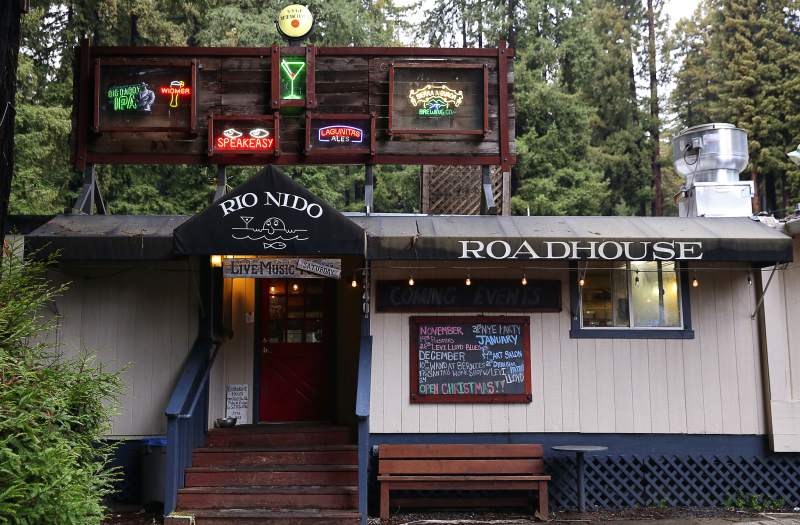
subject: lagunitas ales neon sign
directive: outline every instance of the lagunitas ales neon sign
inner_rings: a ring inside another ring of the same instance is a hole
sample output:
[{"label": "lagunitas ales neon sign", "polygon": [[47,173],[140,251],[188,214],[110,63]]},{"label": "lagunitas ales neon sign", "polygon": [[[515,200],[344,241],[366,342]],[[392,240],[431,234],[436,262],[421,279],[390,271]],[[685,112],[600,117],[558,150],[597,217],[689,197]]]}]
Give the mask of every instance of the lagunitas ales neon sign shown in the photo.
[{"label": "lagunitas ales neon sign", "polygon": [[463,91],[459,90],[457,91],[444,84],[428,84],[421,88],[410,90],[408,96],[409,101],[413,107],[418,108],[418,116],[423,117],[447,117],[454,116],[457,108],[461,106],[464,98]]},{"label": "lagunitas ales neon sign", "polygon": [[332,125],[328,126],[322,127],[318,130],[318,138],[320,142],[345,144],[350,143],[362,143],[364,133],[362,129],[357,127],[346,125]]}]

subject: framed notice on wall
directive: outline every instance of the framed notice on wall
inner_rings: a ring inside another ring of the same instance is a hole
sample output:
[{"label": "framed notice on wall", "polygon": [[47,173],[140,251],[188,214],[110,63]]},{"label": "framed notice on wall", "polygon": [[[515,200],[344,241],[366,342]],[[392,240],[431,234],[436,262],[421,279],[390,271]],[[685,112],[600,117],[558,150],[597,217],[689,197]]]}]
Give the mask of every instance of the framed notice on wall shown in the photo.
[{"label": "framed notice on wall", "polygon": [[444,63],[394,63],[389,68],[389,116],[388,133],[394,135],[411,134],[484,135],[489,132],[488,115],[488,67],[482,64]]},{"label": "framed notice on wall", "polygon": [[97,59],[94,65],[94,104],[93,127],[96,132],[146,132],[193,131],[196,123],[196,60],[158,61],[139,59]]},{"label": "framed notice on wall", "polygon": [[462,317],[436,316],[436,317],[410,317],[410,399],[412,403],[531,403],[530,343],[529,317],[481,316]]}]

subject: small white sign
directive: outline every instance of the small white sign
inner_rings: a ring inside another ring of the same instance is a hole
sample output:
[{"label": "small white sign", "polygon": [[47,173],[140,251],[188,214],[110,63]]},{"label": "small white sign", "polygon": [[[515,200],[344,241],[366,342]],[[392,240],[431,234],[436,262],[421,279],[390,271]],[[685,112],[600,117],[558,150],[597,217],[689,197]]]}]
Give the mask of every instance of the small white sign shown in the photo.
[{"label": "small white sign", "polygon": [[226,417],[233,417],[237,418],[237,425],[248,423],[249,384],[228,384],[226,387]]},{"label": "small white sign", "polygon": [[[325,277],[336,279],[340,279],[341,270],[339,266],[334,266],[328,263],[332,260],[320,260],[298,259],[296,265],[298,269]],[[338,263],[338,259],[334,261]]]}]

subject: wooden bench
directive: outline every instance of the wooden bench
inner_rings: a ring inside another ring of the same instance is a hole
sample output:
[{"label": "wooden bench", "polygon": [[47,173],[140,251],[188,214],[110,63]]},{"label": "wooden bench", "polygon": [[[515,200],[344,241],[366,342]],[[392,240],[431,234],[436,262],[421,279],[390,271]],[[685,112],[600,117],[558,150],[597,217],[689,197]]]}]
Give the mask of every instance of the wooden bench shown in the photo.
[{"label": "wooden bench", "polygon": [[442,490],[457,490],[461,491],[484,490],[537,491],[539,512],[545,520],[549,514],[547,484],[551,477],[544,474],[543,445],[535,444],[497,445],[493,444],[458,444],[454,445],[379,445],[380,520],[388,520],[390,513],[390,495],[391,491]]}]

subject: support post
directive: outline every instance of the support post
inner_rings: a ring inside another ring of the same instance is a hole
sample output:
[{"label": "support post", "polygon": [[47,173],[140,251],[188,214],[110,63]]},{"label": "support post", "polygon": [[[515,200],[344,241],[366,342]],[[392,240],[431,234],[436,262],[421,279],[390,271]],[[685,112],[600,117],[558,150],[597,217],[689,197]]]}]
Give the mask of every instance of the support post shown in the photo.
[{"label": "support post", "polygon": [[216,188],[212,203],[213,202],[216,202],[220,199],[226,194],[227,188],[227,184],[226,165],[217,165]]},{"label": "support post", "polygon": [[373,167],[370,163],[365,166],[365,184],[364,188],[365,194],[365,204],[366,214],[369,215],[372,213],[373,209],[374,181]]},{"label": "support post", "polygon": [[491,170],[490,166],[481,166],[481,184],[482,188],[481,211],[481,215],[494,215],[497,213],[497,209],[494,200],[491,178]]},{"label": "support post", "polygon": [[96,172],[94,164],[87,164],[83,173],[83,185],[75,204],[73,207],[73,213],[91,215],[96,211],[99,214],[107,215],[107,209],[97,182]]},{"label": "support post", "polygon": [[584,478],[585,474],[584,457],[584,452],[578,451],[576,455],[577,465],[577,479],[578,501],[578,510],[582,513],[586,512],[585,489]]}]

